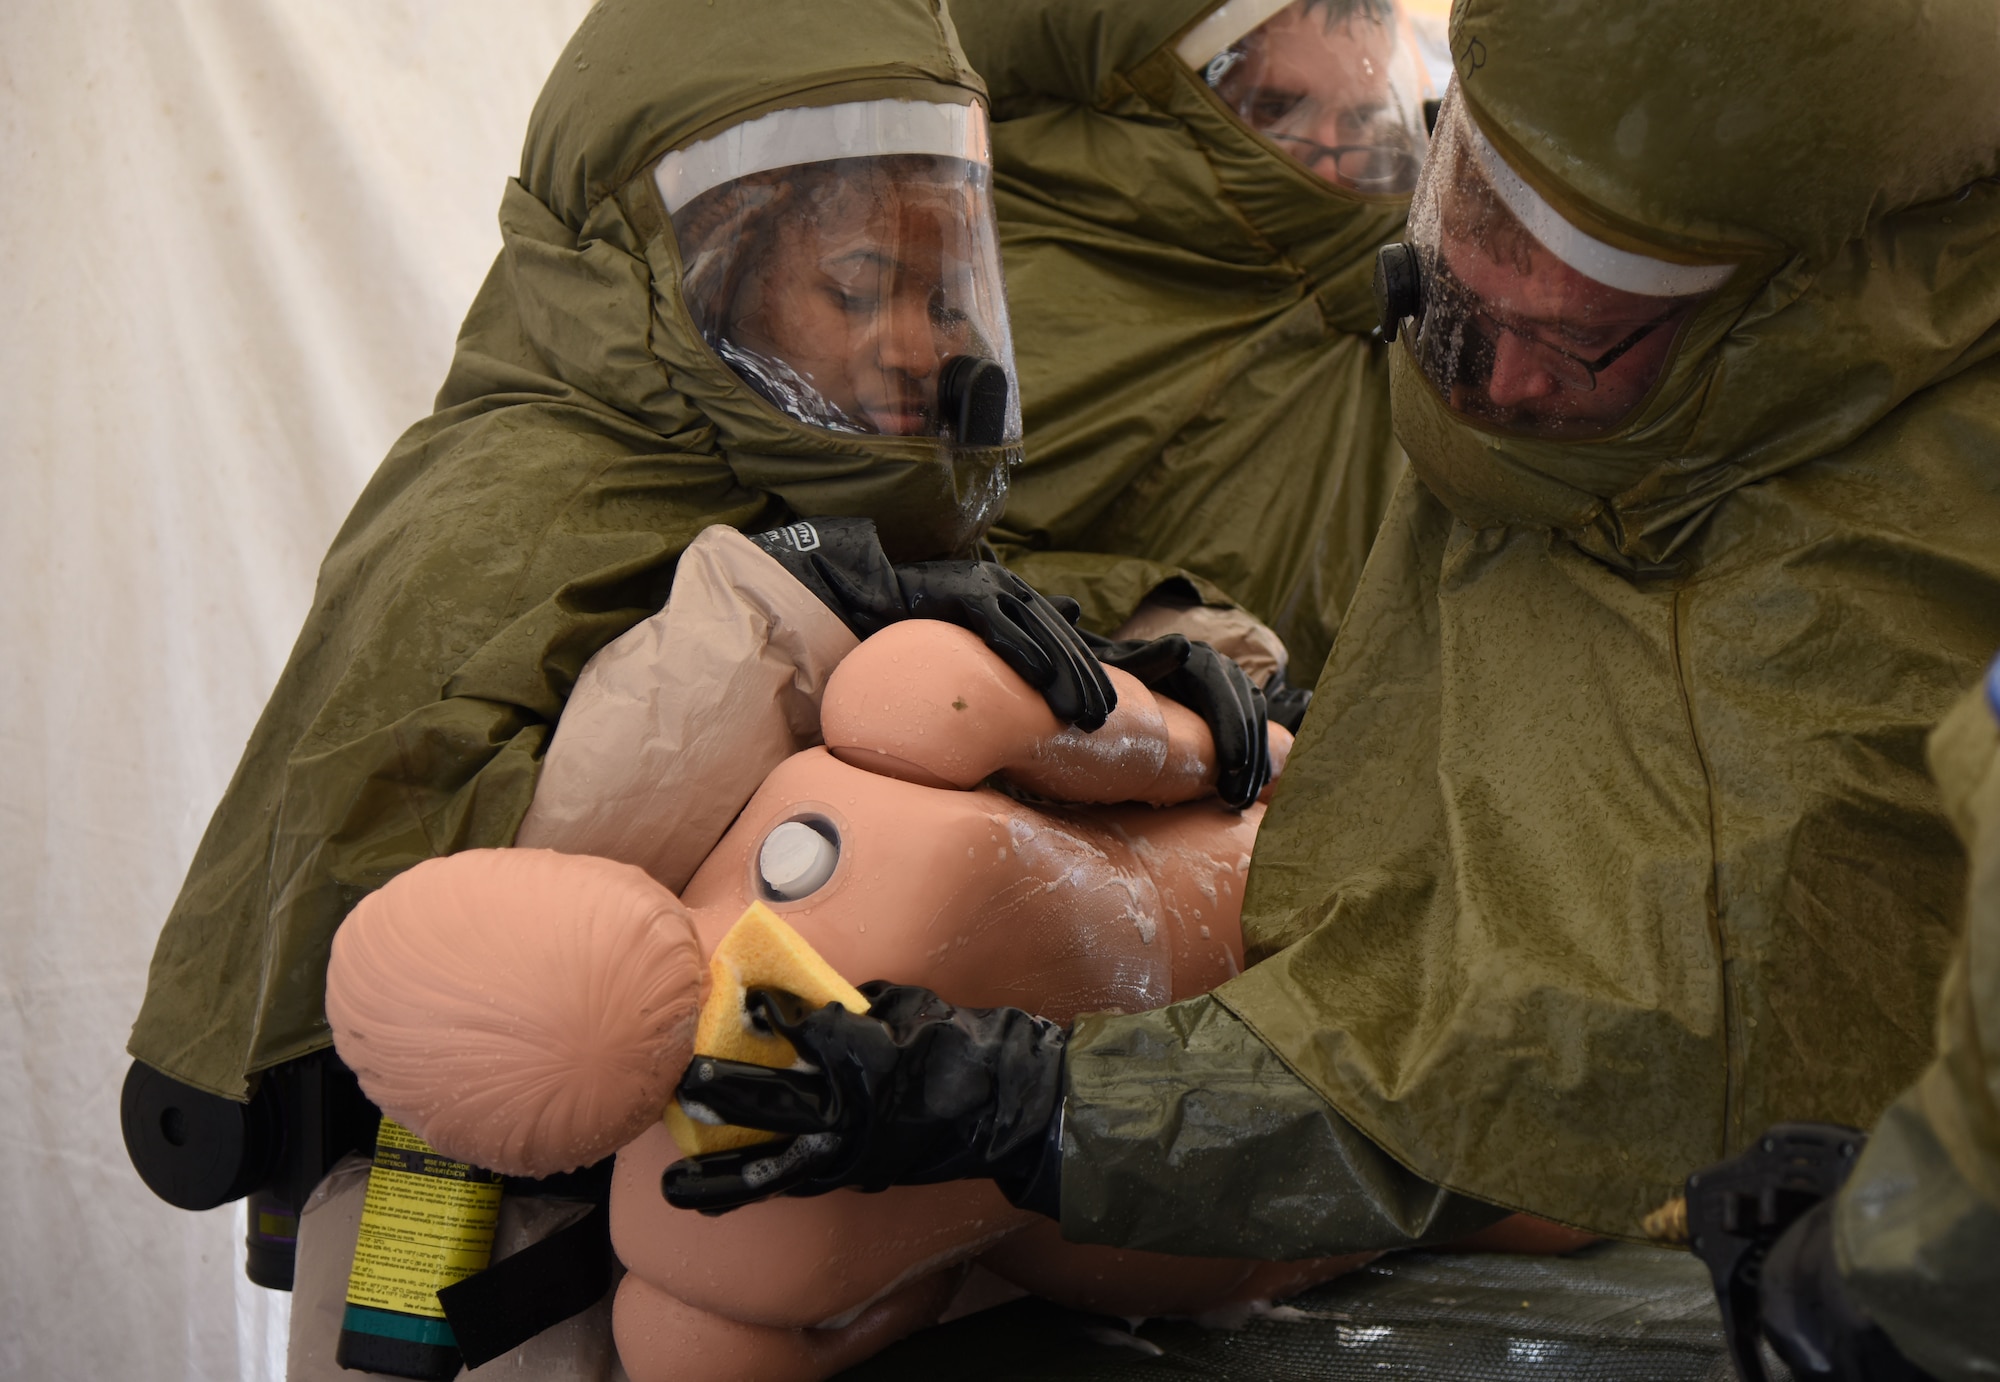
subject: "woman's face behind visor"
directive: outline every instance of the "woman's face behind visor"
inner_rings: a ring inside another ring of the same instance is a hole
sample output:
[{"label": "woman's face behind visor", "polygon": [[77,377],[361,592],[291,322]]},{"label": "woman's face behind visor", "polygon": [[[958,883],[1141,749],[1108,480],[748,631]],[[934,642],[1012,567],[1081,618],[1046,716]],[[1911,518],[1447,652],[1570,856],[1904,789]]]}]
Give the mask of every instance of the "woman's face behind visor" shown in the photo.
[{"label": "woman's face behind visor", "polygon": [[[684,260],[683,296],[705,340],[752,388],[798,421],[839,432],[934,437],[989,446],[1019,438],[1018,410],[987,169],[983,162],[934,153],[893,152],[799,163],[750,172],[703,191],[672,213]],[[967,368],[956,361],[991,362],[990,385],[1006,379],[997,412],[967,438],[963,392]],[[812,118],[828,112],[782,111],[779,116]]]},{"label": "woman's face behind visor", "polygon": [[1472,420],[1519,433],[1580,439],[1607,435],[1636,413],[1667,369],[1683,323],[1730,274],[1729,266],[1674,263],[1616,248],[1581,232],[1514,174],[1468,118],[1453,88],[1411,212],[1410,232],[1420,267],[1423,302],[1410,348],[1418,364],[1451,409]]},{"label": "woman's face behind visor", "polygon": [[1179,49],[1216,93],[1244,122],[1273,141],[1291,158],[1328,183],[1369,194],[1404,195],[1414,186],[1426,143],[1422,119],[1425,79],[1395,0],[1294,0],[1207,58],[1199,55],[1221,35],[1271,6],[1232,0],[1189,34]]}]

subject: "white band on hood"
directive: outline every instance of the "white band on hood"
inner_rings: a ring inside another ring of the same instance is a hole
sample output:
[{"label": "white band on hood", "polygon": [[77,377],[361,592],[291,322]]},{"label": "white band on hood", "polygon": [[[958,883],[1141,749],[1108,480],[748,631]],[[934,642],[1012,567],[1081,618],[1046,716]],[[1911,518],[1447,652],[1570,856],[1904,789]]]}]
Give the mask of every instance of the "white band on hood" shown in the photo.
[{"label": "white band on hood", "polygon": [[654,179],[671,216],[704,192],[741,177],[785,167],[842,159],[907,154],[949,157],[991,166],[990,141],[983,106],[885,99],[775,110],[660,158]]},{"label": "white band on hood", "polygon": [[1471,118],[1461,120],[1471,139],[1471,146],[1490,187],[1526,230],[1563,263],[1603,285],[1634,294],[1661,297],[1691,296],[1716,289],[1732,275],[1734,266],[1677,264],[1619,249],[1584,233],[1543,200],[1507,163]]},{"label": "white band on hood", "polygon": [[1176,47],[1176,52],[1185,63],[1197,72],[1203,71],[1213,59],[1289,5],[1294,0],[1226,0],[1186,33]]}]

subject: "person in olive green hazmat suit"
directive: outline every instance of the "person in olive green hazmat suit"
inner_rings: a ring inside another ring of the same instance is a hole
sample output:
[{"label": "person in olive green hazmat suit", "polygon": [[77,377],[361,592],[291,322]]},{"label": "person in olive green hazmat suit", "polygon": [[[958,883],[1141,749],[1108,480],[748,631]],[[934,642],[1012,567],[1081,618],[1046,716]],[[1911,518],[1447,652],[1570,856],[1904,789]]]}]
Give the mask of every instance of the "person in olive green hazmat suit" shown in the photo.
[{"label": "person in olive green hazmat suit", "polygon": [[[1296,1119],[1337,1148],[1364,1134],[1371,1172],[1625,1237],[1687,1176],[1783,1117],[1869,1124],[1928,1057],[1929,1013],[1957,921],[1961,856],[1922,760],[1923,737],[2000,636],[2000,108],[1987,99],[2000,50],[2000,15],[1979,0],[1841,10],[1664,0],[1627,19],[1518,0],[1466,0],[1452,15],[1457,72],[1411,212],[1420,295],[1395,304],[1394,408],[1414,473],[1399,490],[1260,836],[1244,913],[1253,966],[1206,1001],[1147,1017],[1083,1022],[1070,1043],[1062,1218],[1077,1235],[1186,1248],[1278,1233],[1303,1248],[1377,1237],[1328,1190],[1317,1227],[1299,1212],[1297,1154],[1262,1130]],[[1268,1084],[1257,1132],[1176,1111],[1242,1085],[1250,1071]]]},{"label": "person in olive green hazmat suit", "polygon": [[1943,986],[1937,1025],[1937,1055],[1915,1083],[1883,1115],[1831,1211],[1835,1253],[1846,1289],[1865,1313],[1884,1328],[1902,1354],[1945,1382],[1970,1382],[2000,1374],[2000,1369],[2000,1193],[2000,660],[1995,660],[1981,687],[1966,696],[1931,738],[1930,758],[1945,804],[1971,858],[1965,924]]},{"label": "person in olive green hazmat suit", "polygon": [[[1252,967],[1208,996],[1149,1014],[1088,1016],[1026,1057],[958,1038],[997,1070],[995,1107],[939,1121],[873,1070],[824,1141],[785,1173],[798,1190],[981,1173],[1061,1221],[1067,1237],[1175,1252],[1299,1257],[1436,1239],[1501,1206],[1632,1239],[1686,1178],[1780,1119],[1872,1124],[1931,1058],[1931,1011],[1959,924],[1964,859],[1923,759],[1924,736],[2000,641],[2000,109],[2000,12],[1984,0],[1901,0],[1862,8],[1656,0],[1634,14],[1526,0],[1462,0],[1451,21],[1457,69],[1413,203],[1409,244],[1383,258],[1396,426],[1411,458],[1258,839],[1244,914]],[[692,1161],[670,1173],[669,1198],[727,1205],[762,1173]],[[795,1040],[810,1060],[867,1019],[821,1014]],[[699,1096],[734,1116],[733,1075]],[[931,1025],[960,1019],[902,998]]]},{"label": "person in olive green hazmat suit", "polygon": [[1022,372],[1026,456],[993,539],[1010,566],[1040,588],[1079,599],[1086,627],[1109,634],[1157,591],[1169,600],[1235,603],[1275,631],[1289,652],[1291,682],[1310,687],[1330,646],[1403,462],[1389,425],[1387,360],[1368,291],[1376,248],[1399,232],[1424,145],[1425,75],[1393,0],[985,0],[956,14],[968,55],[993,92],[996,200]]},{"label": "person in olive green hazmat suit", "polygon": [[[597,649],[663,604],[680,551],[710,523],[756,531],[815,514],[872,518],[885,553],[899,562],[968,555],[999,507],[1020,434],[988,181],[983,87],[962,56],[942,0],[871,0],[835,7],[767,0],[717,10],[694,0],[611,0],[588,15],[545,87],[499,213],[504,246],[466,321],[435,412],[397,442],[333,542],[304,631],[203,840],[161,938],[129,1048],[140,1061],[202,1091],[241,1100],[257,1073],[329,1045],[323,979],[331,934],[359,897],[425,857],[511,842],[533,792],[543,751],[579,668]],[[939,374],[948,357],[984,358],[1007,387],[976,438],[940,406]],[[1088,692],[1097,664],[1050,668],[1051,691]],[[1038,630],[1054,663],[1078,640],[1043,620]],[[1048,608],[1007,586],[1032,623]]]},{"label": "person in olive green hazmat suit", "polygon": [[1693,1244],[1711,1268],[1740,1371],[1755,1377],[1760,1340],[1789,1365],[1793,1378],[1851,1382],[1971,1382],[2000,1370],[2000,1123],[2000,658],[1978,687],[1964,697],[1929,739],[1929,760],[1950,817],[1971,858],[1965,922],[1940,994],[1935,1058],[1863,1140],[1849,1127],[1797,1123],[1774,1126],[1744,1155],[1689,1177],[1685,1224]]}]

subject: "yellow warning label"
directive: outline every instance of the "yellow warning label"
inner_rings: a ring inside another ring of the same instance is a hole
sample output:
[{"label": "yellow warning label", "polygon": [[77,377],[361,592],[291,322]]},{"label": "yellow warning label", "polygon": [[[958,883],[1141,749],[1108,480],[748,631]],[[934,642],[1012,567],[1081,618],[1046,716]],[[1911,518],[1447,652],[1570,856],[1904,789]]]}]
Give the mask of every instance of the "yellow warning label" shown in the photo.
[{"label": "yellow warning label", "polygon": [[385,1117],[381,1122],[346,1299],[351,1304],[439,1319],[445,1318],[436,1293],[489,1265],[502,1186],[496,1175],[441,1156],[404,1127]]}]

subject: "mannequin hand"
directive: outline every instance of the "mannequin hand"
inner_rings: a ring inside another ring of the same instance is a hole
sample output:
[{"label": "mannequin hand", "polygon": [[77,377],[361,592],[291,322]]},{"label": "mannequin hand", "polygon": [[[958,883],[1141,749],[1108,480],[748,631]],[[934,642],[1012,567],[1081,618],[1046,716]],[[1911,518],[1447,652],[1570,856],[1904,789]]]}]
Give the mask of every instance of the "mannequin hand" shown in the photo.
[{"label": "mannequin hand", "polygon": [[1087,731],[1100,727],[1116,704],[1115,691],[1074,625],[1075,602],[1054,605],[996,562],[938,561],[893,566],[881,548],[871,520],[823,517],[752,535],[751,540],[785,567],[863,639],[904,618],[930,618],[969,629],[1044,698],[1058,718]]},{"label": "mannequin hand", "polygon": [[1041,1209],[1050,1199],[1052,1138],[1060,1110],[1064,1032],[1053,1023],[1017,1009],[959,1009],[924,988],[875,982],[861,987],[872,1007],[859,1016],[834,1003],[812,1011],[791,995],[754,989],[746,1001],[751,1013],[795,1045],[804,1068],[774,1069],[696,1055],[680,1085],[680,1098],[725,1122],[791,1135],[789,1140],[681,1160],[666,1168],[661,1188],[674,1206],[717,1214],[776,1194],[815,1195],[848,1186],[875,1192],[894,1185],[990,1177],[1015,1203]]},{"label": "mannequin hand", "polygon": [[927,562],[895,568],[911,617],[936,619],[969,629],[1042,695],[1059,718],[1087,731],[1101,727],[1116,704],[1116,694],[1095,656],[1064,610],[1051,603],[1006,568],[991,562]]},{"label": "mannequin hand", "polygon": [[1271,779],[1267,723],[1269,711],[1263,692],[1255,688],[1235,662],[1206,645],[1173,633],[1157,639],[1115,642],[1091,637],[1091,645],[1102,662],[1131,674],[1150,689],[1197,712],[1214,736],[1218,762],[1218,792],[1225,804],[1241,810],[1255,801]]}]

